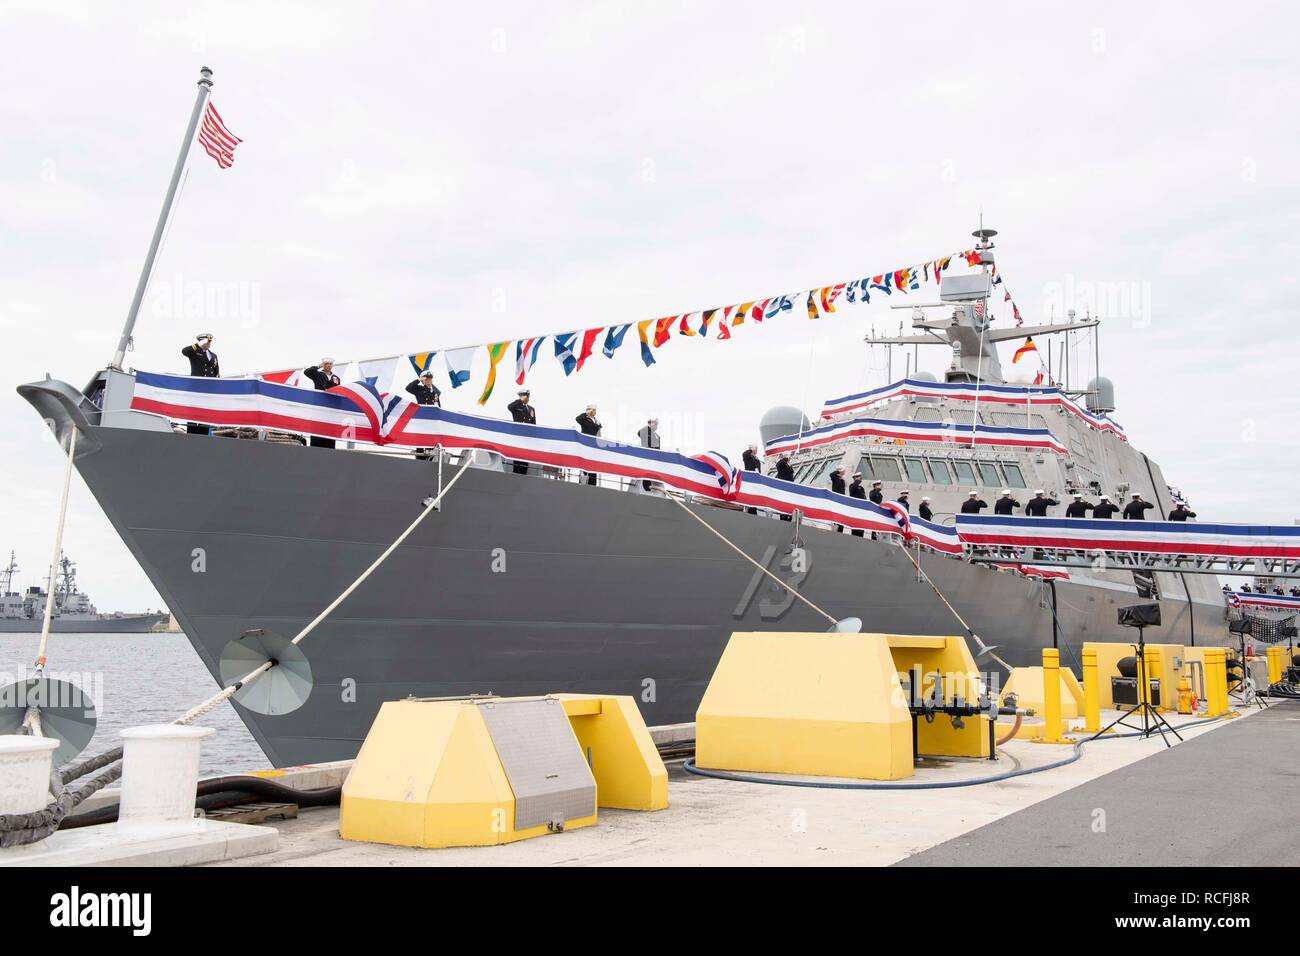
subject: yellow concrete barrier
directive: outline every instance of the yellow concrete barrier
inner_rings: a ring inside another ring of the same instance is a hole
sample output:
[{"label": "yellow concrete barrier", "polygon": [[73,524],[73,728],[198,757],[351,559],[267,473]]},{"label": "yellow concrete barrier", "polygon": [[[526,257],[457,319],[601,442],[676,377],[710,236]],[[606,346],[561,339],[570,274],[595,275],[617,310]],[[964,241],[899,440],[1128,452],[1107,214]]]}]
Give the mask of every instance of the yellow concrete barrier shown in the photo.
[{"label": "yellow concrete barrier", "polygon": [[[546,717],[547,733],[537,735],[547,748],[546,763],[580,792],[586,786],[585,806],[593,811],[561,820],[564,830],[596,824],[596,805],[659,810],[667,805],[667,774],[634,703],[626,696],[566,695],[539,699],[484,698],[449,700],[403,700],[383,703],[344,784],[340,812],[340,834],[344,839],[419,847],[477,846],[509,843],[551,832],[555,822],[516,827],[518,803],[506,765],[495,743],[507,729],[491,729],[484,709],[519,702],[549,702],[564,709],[558,732],[553,718]],[[514,730],[509,746],[528,746],[530,732]],[[523,782],[533,787],[542,776],[539,771]]]},{"label": "yellow concrete barrier", "polygon": [[[1004,701],[1011,694],[1015,695],[1018,706],[1032,709],[1038,714],[1043,714],[1046,705],[1047,679],[1044,667],[1014,667],[1002,688],[1000,696]],[[1057,665],[1054,669],[1057,698],[1060,704],[1062,718],[1068,720],[1081,716],[1085,703],[1084,689],[1069,668],[1059,668],[1059,652],[1057,652]]]},{"label": "yellow concrete barrier", "polygon": [[912,775],[911,720],[887,640],[880,635],[836,633],[761,633],[732,634],[696,713],[696,763],[700,768],[878,779],[899,779]]},{"label": "yellow concrete barrier", "polygon": [[648,811],[664,809],[668,806],[668,773],[632,697],[567,694],[556,694],[563,704],[578,741],[583,750],[597,784],[599,807]]}]

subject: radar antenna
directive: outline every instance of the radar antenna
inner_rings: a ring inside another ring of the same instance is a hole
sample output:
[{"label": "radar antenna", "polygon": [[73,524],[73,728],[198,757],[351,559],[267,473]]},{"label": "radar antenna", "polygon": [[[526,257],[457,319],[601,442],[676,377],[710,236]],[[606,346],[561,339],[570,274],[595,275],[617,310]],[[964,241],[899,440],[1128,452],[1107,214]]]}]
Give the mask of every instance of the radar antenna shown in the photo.
[{"label": "radar antenna", "polygon": [[[938,302],[891,304],[890,309],[911,309],[913,334],[871,335],[864,340],[869,344],[900,345],[940,345],[952,350],[952,363],[946,374],[947,382],[1000,383],[1005,381],[995,346],[998,342],[1027,337],[1058,334],[1099,325],[1097,319],[1071,320],[1064,323],[1052,323],[996,329],[989,328],[993,318],[989,304],[993,286],[992,269],[995,263],[993,239],[999,232],[984,225],[981,211],[979,226],[972,234],[977,240],[976,251],[980,272],[944,277]],[[944,309],[942,314],[930,315],[926,310]]]}]

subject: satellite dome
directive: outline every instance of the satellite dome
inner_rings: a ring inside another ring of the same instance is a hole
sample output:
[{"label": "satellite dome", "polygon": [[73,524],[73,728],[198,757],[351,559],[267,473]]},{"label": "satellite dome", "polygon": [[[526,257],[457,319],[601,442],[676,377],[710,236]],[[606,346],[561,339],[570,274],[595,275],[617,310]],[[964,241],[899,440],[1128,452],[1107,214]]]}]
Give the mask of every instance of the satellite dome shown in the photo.
[{"label": "satellite dome", "polygon": [[760,420],[760,435],[764,444],[783,436],[810,430],[811,424],[801,410],[791,406],[778,406],[767,411]]},{"label": "satellite dome", "polygon": [[1111,380],[1105,377],[1098,377],[1091,380],[1087,386],[1086,404],[1089,411],[1096,413],[1109,413],[1115,410],[1114,386]]},{"label": "satellite dome", "polygon": [[[939,379],[933,373],[926,371],[918,371],[909,376],[913,380],[937,383]],[[935,397],[925,396],[913,396],[913,400],[919,403],[936,403],[940,400]]]}]

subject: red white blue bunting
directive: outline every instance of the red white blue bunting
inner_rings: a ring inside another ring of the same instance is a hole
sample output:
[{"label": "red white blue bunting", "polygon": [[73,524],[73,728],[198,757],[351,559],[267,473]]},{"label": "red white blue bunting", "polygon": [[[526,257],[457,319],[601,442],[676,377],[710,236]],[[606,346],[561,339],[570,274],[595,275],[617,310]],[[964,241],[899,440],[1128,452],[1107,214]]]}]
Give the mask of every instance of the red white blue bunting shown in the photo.
[{"label": "red white blue bunting", "polygon": [[954,423],[902,421],[862,417],[843,421],[773,439],[765,444],[766,454],[787,454],[803,448],[810,448],[852,438],[867,437],[909,442],[948,443],[968,445],[1016,448],[1045,448],[1067,455],[1069,450],[1046,429],[991,426],[981,424],[974,426]]},{"label": "red white blue bunting", "polygon": [[956,529],[961,541],[968,547],[994,548],[1008,547],[1194,556],[1280,559],[1300,557],[1300,527],[1106,519],[1038,518],[958,514],[956,518]]},{"label": "red white blue bunting", "polygon": [[1225,593],[1225,600],[1229,607],[1238,608],[1244,607],[1257,608],[1263,608],[1288,611],[1295,613],[1300,612],[1300,597],[1289,595],[1280,595],[1257,592],[1248,592],[1232,591]]},{"label": "red white blue bunting", "polygon": [[1057,386],[1020,386],[995,384],[943,383],[907,378],[882,387],[825,401],[821,417],[827,419],[901,397],[915,396],[1025,407],[1061,407],[1095,429],[1112,433],[1122,440],[1128,440],[1121,426],[1106,416],[1092,412],[1065,394]]}]

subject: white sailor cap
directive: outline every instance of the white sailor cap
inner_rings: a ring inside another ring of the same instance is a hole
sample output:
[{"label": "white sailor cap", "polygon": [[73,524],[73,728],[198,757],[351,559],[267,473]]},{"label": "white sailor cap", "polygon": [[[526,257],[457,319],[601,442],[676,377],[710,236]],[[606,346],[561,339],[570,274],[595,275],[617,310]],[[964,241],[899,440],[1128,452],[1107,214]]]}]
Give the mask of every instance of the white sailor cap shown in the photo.
[{"label": "white sailor cap", "polygon": [[588,411],[595,411],[598,407],[594,404],[589,404],[584,407]]},{"label": "white sailor cap", "polygon": [[854,478],[861,478],[862,476],[861,472],[854,472],[852,476]]},{"label": "white sailor cap", "polygon": [[1041,496],[1045,494],[1045,491],[1042,489],[1036,489],[1034,493],[1037,495]]},{"label": "white sailor cap", "polygon": [[973,490],[968,493],[969,498],[970,497],[977,497],[979,493],[975,490]]},{"label": "white sailor cap", "polygon": [[530,389],[525,388],[518,390],[517,395],[531,395]]},{"label": "white sailor cap", "polygon": [[320,361],[320,365],[330,364],[334,364],[335,359],[328,357],[323,357]]},{"label": "white sailor cap", "polygon": [[1140,493],[1135,491],[1136,492],[1132,492],[1131,497],[1136,498],[1137,498],[1141,497]]},{"label": "white sailor cap", "polygon": [[213,334],[207,331],[198,333],[195,337],[195,341],[210,340],[213,338]]},{"label": "white sailor cap", "polygon": [[921,499],[922,502],[928,502],[931,500],[929,496],[923,496]]},{"label": "white sailor cap", "polygon": [[426,370],[421,372],[419,378],[432,378],[434,373],[430,370]]},{"label": "white sailor cap", "polygon": [[879,480],[875,480],[871,483],[874,485],[881,485],[883,481]]},{"label": "white sailor cap", "polygon": [[899,498],[909,495],[909,490],[905,489],[899,492]]},{"label": "white sailor cap", "polygon": [[1008,489],[1003,489],[1001,493],[1002,496],[1009,496],[1012,492]]},{"label": "white sailor cap", "polygon": [[1074,492],[1072,496],[1075,498],[1082,498],[1083,494],[1079,492]]},{"label": "white sailor cap", "polygon": [[1100,496],[1100,500],[1106,501],[1110,500],[1108,495],[1104,494]]}]

